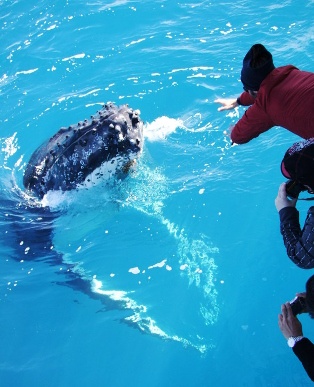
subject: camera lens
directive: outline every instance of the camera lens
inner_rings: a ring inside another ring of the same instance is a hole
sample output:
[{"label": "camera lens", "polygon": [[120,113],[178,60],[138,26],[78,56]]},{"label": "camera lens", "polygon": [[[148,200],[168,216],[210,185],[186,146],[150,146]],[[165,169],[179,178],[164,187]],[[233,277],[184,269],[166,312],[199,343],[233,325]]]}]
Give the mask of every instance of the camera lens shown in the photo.
[{"label": "camera lens", "polygon": [[288,196],[293,199],[297,199],[300,193],[301,192],[306,190],[306,187],[303,185],[294,180],[288,180],[290,181],[286,182],[286,190],[287,196]]},{"label": "camera lens", "polygon": [[291,308],[294,315],[295,316],[305,311],[306,307],[305,297],[296,297],[295,299],[290,302]]}]

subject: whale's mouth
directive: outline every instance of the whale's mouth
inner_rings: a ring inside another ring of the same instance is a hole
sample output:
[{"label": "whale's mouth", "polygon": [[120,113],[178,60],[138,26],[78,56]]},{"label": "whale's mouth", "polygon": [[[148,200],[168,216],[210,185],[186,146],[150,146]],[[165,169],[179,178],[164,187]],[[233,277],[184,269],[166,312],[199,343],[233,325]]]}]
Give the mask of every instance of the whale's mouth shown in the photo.
[{"label": "whale's mouth", "polygon": [[77,188],[77,186],[90,182],[96,182],[100,178],[105,179],[128,173],[134,164],[134,160],[141,154],[143,147],[143,124],[138,110],[134,110],[125,105],[118,107],[112,103],[108,103],[90,119],[68,127],[62,128],[49,140],[37,149],[33,154],[25,170],[23,183],[26,188],[41,198],[50,190],[60,190],[65,191]]}]

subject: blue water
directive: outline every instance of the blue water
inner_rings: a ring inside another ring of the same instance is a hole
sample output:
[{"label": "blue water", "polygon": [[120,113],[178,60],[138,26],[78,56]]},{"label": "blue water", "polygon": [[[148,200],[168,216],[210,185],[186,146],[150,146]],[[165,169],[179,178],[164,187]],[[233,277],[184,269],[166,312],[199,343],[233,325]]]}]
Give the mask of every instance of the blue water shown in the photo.
[{"label": "blue water", "polygon": [[[118,1],[107,4],[101,1],[33,2],[0,0],[1,49],[0,88],[1,159],[0,180],[1,209],[0,236],[0,386],[7,386],[195,386],[308,386],[310,382],[298,359],[292,354],[278,328],[280,305],[302,290],[311,272],[298,269],[287,258],[282,242],[274,199],[282,179],[279,165],[285,151],[298,138],[279,127],[245,145],[232,147],[224,131],[244,113],[242,108],[226,113],[217,113],[216,97],[237,96],[242,89],[239,80],[242,57],[253,43],[262,42],[273,53],[275,65],[293,64],[305,70],[314,71],[313,1],[255,2],[247,1],[229,2]],[[91,117],[107,100],[139,109],[145,122],[145,140],[144,151],[135,171],[124,181],[112,187],[101,185],[90,190],[50,196],[45,199],[55,217],[46,220],[24,208],[31,201],[23,192],[23,170],[33,151],[60,128]],[[52,233],[51,238],[40,234],[31,246],[25,238],[42,228],[42,221]],[[304,334],[313,339],[313,323],[308,316],[301,316]],[[301,222],[305,216],[308,204],[300,202]],[[82,288],[82,282],[94,285],[92,293]],[[30,253],[37,248],[36,260]]]}]

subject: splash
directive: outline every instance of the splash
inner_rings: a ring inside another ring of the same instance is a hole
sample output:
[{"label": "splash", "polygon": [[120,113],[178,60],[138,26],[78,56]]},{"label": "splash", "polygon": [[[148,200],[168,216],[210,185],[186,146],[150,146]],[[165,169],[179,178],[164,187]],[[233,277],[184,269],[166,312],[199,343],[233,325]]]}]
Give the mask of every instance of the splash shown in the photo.
[{"label": "splash", "polygon": [[6,166],[8,159],[16,153],[19,148],[17,144],[17,133],[15,132],[12,136],[4,139],[1,139],[2,147],[1,149],[2,153],[2,157],[4,158],[3,162],[3,166]]},{"label": "splash", "polygon": [[167,137],[181,129],[187,132],[191,132],[196,133],[201,132],[205,132],[213,129],[213,125],[210,121],[206,121],[200,112],[196,112],[192,114],[187,116],[183,119],[177,118],[179,119],[172,118],[165,116],[159,117],[150,123],[146,123],[144,127],[144,135],[147,140],[151,142],[161,141],[166,139]]},{"label": "splash", "polygon": [[[183,276],[186,276],[190,285],[194,284],[197,287],[202,289],[204,298],[206,302],[210,306],[202,306],[202,312],[206,325],[213,324],[217,321],[219,310],[217,302],[217,291],[215,287],[214,280],[217,269],[213,256],[219,253],[218,247],[211,247],[205,235],[201,235],[199,239],[190,240],[184,229],[180,229],[179,227],[164,216],[162,211],[164,200],[168,197],[167,180],[161,173],[159,169],[153,171],[142,165],[140,172],[141,177],[137,175],[137,180],[135,189],[126,200],[125,204],[133,207],[149,216],[155,217],[165,226],[170,234],[177,240],[178,244],[177,255],[178,253],[178,263]],[[148,186],[146,181],[150,181]]]},{"label": "splash", "polygon": [[184,122],[180,119],[175,119],[164,116],[158,118],[151,123],[147,123],[144,127],[144,135],[148,140],[152,142],[159,141],[166,139],[169,135],[173,133],[179,128],[184,128]]},{"label": "splash", "polygon": [[[163,215],[163,205],[164,201],[168,196],[167,180],[158,168],[153,171],[144,165],[141,165],[136,176],[136,181],[123,205],[130,206],[143,213],[156,219],[165,226],[169,233],[177,242],[177,251],[178,267],[182,276],[187,278],[189,286],[193,285],[202,291],[203,302],[200,303],[200,312],[204,320],[205,325],[212,325],[216,323],[219,315],[219,308],[217,300],[217,291],[215,287],[215,280],[217,269],[214,258],[219,252],[218,247],[213,247],[205,235],[200,235],[200,239],[190,239],[184,229],[180,229],[176,224],[172,222]],[[167,261],[162,261],[159,265],[165,265]],[[148,180],[151,184],[146,184]]]}]

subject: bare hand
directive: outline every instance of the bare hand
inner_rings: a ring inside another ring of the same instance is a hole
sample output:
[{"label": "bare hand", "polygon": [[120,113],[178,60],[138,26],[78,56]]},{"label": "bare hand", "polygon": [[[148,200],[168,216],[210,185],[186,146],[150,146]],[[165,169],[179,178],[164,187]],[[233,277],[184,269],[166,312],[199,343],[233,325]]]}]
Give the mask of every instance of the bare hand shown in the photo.
[{"label": "bare hand", "polygon": [[218,108],[218,111],[230,110],[235,108],[235,107],[239,106],[236,99],[225,99],[219,98],[221,99],[217,99],[213,102],[221,104],[222,106]]},{"label": "bare hand", "polygon": [[279,188],[278,194],[275,200],[275,205],[278,212],[283,208],[288,207],[295,207],[296,205],[297,199],[290,199],[287,197],[286,188],[286,183],[282,183]]},{"label": "bare hand", "polygon": [[287,339],[292,336],[296,337],[299,336],[303,336],[302,326],[299,320],[293,315],[290,304],[289,302],[285,303],[281,307],[282,314],[279,314],[278,319],[278,324],[281,331],[284,337]]}]

